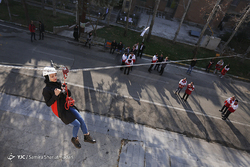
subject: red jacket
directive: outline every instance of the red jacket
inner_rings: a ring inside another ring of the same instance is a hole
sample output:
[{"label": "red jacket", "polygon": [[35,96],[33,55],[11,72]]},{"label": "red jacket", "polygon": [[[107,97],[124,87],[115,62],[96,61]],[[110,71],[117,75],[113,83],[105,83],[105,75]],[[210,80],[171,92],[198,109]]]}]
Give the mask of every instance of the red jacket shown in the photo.
[{"label": "red jacket", "polygon": [[232,113],[238,108],[238,104],[234,104],[230,105],[231,106],[227,109]]},{"label": "red jacket", "polygon": [[228,72],[230,68],[226,68],[226,65],[221,72],[221,75],[225,75],[227,72],[227,70]]},{"label": "red jacket", "polygon": [[29,31],[31,32],[35,32],[35,28],[36,28],[34,24],[30,24],[29,27]]},{"label": "red jacket", "polygon": [[188,83],[187,88],[185,92],[185,93],[189,95],[193,92],[191,91],[194,91],[194,86],[191,86],[191,84],[189,84]]},{"label": "red jacket", "polygon": [[230,98],[226,99],[224,103],[225,106],[228,107],[232,104],[233,104],[235,100],[234,99],[233,101],[231,96]]}]

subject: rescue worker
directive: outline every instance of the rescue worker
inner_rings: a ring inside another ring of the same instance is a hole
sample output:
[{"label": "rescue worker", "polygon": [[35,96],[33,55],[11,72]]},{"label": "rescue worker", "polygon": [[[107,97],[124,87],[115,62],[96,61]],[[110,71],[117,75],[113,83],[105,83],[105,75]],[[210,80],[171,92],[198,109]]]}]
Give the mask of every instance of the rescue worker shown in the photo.
[{"label": "rescue worker", "polygon": [[[194,84],[192,81],[191,84],[190,82],[187,86],[187,89],[186,89],[184,94],[182,98],[182,100],[183,98],[185,102],[189,96],[194,90],[195,89]],[[186,95],[186,99],[185,97]]]},{"label": "rescue worker", "polygon": [[224,104],[221,110],[218,111],[222,112],[222,114],[226,114],[225,113],[231,104],[233,104],[235,100],[235,96],[231,96],[233,97],[229,97],[229,98],[225,100]]},{"label": "rescue worker", "polygon": [[228,71],[229,71],[230,67],[229,63],[228,65],[225,66],[222,70],[220,76],[219,74],[220,78],[223,78]]},{"label": "rescue worker", "polygon": [[220,71],[224,64],[223,60],[221,58],[220,62],[219,60],[215,66],[214,74],[217,74],[217,71]]},{"label": "rescue worker", "polygon": [[179,93],[177,94],[179,94],[181,90],[185,87],[187,83],[187,79],[185,78],[184,78],[180,80],[179,83],[177,90],[176,88],[175,94]]},{"label": "rescue worker", "polygon": [[157,61],[158,59],[158,54],[157,53],[153,56],[152,61],[153,64],[151,64],[148,70],[148,72],[152,73],[151,72],[153,67]]},{"label": "rescue worker", "polygon": [[[61,119],[63,123],[67,124],[66,125],[70,124],[74,126],[73,129],[73,136],[71,140],[75,147],[79,149],[81,148],[81,144],[80,144],[78,136],[77,136],[79,128],[80,126],[84,136],[84,142],[95,143],[96,143],[96,140],[92,139],[89,132],[88,131],[85,123],[77,108],[75,106],[69,107],[68,111],[65,106],[66,98],[67,94],[64,89],[63,90],[62,84],[57,78],[57,72],[55,68],[51,67],[45,67],[43,71],[43,75],[45,78],[44,83],[45,81],[46,86],[43,90],[43,96],[45,100],[46,105],[50,107],[55,115]],[[69,89],[68,93],[70,97],[71,93]]]},{"label": "rescue worker", "polygon": [[236,101],[234,103],[230,105],[228,109],[224,115],[222,115],[222,119],[225,120],[226,120],[231,113],[235,112],[235,111],[238,107],[238,100],[234,100]]},{"label": "rescue worker", "polygon": [[[127,66],[125,67],[124,74],[126,74],[126,71],[127,71],[127,75],[129,75],[129,71],[130,71],[131,65],[133,65],[132,57],[131,56],[125,61],[125,63]],[[128,71],[127,70],[128,70]]]},{"label": "rescue worker", "polygon": [[[122,56],[122,60],[121,58],[122,64],[120,65],[127,65],[125,63],[127,59],[128,58],[127,53],[124,53]],[[123,68],[123,67],[121,67],[120,69],[122,72]]]}]

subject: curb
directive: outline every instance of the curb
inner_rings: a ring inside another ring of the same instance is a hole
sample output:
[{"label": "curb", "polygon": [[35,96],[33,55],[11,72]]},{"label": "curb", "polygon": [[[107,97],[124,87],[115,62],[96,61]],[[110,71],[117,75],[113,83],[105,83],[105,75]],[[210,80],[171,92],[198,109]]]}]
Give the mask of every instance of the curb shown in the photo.
[{"label": "curb", "polygon": [[[230,74],[226,74],[229,76],[233,78],[238,79],[244,81],[250,82],[250,79],[244,78],[239,76],[235,76]],[[9,23],[12,24],[23,27],[28,28],[28,26],[20,24],[21,23],[17,23],[3,20],[0,19],[1,22]],[[76,44],[80,45],[84,45],[84,44],[80,42],[70,41],[66,40],[67,42]],[[174,63],[182,66],[189,66],[189,65],[182,63],[176,62]],[[105,45],[99,42],[94,42],[96,43],[92,42],[96,45],[100,45],[103,46]],[[150,58],[154,57],[153,56],[148,54],[144,54],[142,55]],[[45,32],[51,34],[56,35],[58,34],[55,34],[52,32],[45,30]],[[205,70],[204,68],[200,67],[194,67],[197,69],[201,70]],[[57,36],[63,37],[65,36],[61,36],[59,35]],[[209,70],[212,72],[213,72],[213,70]],[[65,38],[67,38],[66,36]]]}]

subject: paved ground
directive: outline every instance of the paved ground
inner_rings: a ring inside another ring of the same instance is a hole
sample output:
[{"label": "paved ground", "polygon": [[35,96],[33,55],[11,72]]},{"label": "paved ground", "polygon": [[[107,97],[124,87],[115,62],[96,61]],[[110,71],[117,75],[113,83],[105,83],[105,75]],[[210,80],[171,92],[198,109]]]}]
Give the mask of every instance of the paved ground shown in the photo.
[{"label": "paved ground", "polygon": [[78,135],[82,145],[82,149],[76,149],[70,141],[72,126],[65,126],[51,111],[45,104],[45,103],[20,97],[5,94],[1,92],[0,107],[0,133],[1,143],[0,162],[1,166],[24,166],[28,167],[35,166],[72,166],[95,167],[130,167],[155,167],[202,166],[238,166],[247,167],[250,163],[249,159],[250,155],[245,152],[221,146],[221,145],[207,142],[202,140],[186,137],[180,134],[175,133],[158,129],[154,129],[133,123],[129,123],[112,118],[96,115],[91,113],[81,112],[91,134],[97,140],[96,144],[83,143],[83,136],[80,130]]},{"label": "paved ground", "polygon": [[[202,71],[194,70],[190,76],[185,74],[186,68],[169,64],[162,77],[155,70],[150,74],[147,72],[148,66],[134,67],[130,75],[124,75],[118,70],[102,70],[70,73],[68,80],[68,84],[76,100],[76,106],[82,111],[124,121],[179,133],[191,137],[195,137],[242,150],[250,151],[249,122],[250,118],[249,114],[250,92],[250,87],[248,83],[228,78],[219,79],[216,75],[206,73]],[[80,46],[69,39],[51,35],[46,35],[45,41],[40,41],[30,42],[30,35],[22,28],[7,24],[0,23],[0,51],[1,61],[4,62],[24,64],[28,65],[49,66],[51,58],[55,63],[67,65],[70,69],[94,67],[109,66],[115,65],[120,63],[120,56],[108,54],[102,47],[94,47],[90,49]],[[43,98],[41,92],[44,85],[41,71],[20,70],[0,68],[0,91],[5,94],[21,97],[34,100],[38,102],[43,102]],[[183,77],[187,77],[189,82],[194,81],[196,87],[195,91],[190,97],[187,102],[183,102],[180,97],[175,95],[174,91],[178,85],[178,81]],[[230,115],[230,120],[225,121],[221,120],[219,110],[222,106],[225,98],[236,94],[236,98],[240,101],[238,110],[234,114]],[[138,60],[138,63],[149,63],[149,59],[144,58]],[[16,113],[15,103],[8,106]],[[31,105],[27,102],[24,108],[29,109]],[[125,137],[121,137],[113,140],[120,141]],[[15,122],[14,117],[12,121],[9,115],[9,122]],[[1,102],[1,105],[6,105],[7,101]],[[1,113],[3,114],[10,110],[6,109]],[[39,120],[30,120],[30,122],[39,122]],[[2,140],[6,139],[6,135],[3,135]],[[241,166],[246,166],[244,160]],[[67,137],[66,142],[71,145]],[[225,156],[226,151],[223,151],[222,155]],[[3,115],[0,120],[5,120]],[[7,150],[10,145],[6,145]],[[61,73],[58,77],[62,78]],[[1,100],[5,99],[2,95]],[[18,145],[18,138],[16,142]],[[19,133],[21,134],[22,128]]]}]

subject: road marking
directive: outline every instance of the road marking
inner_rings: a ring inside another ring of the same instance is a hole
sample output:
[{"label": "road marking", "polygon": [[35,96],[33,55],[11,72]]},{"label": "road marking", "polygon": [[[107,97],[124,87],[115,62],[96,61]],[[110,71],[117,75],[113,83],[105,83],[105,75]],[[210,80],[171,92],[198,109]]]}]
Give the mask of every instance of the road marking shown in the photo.
[{"label": "road marking", "polygon": [[[117,96],[121,96],[125,98],[132,99],[138,101],[147,103],[163,107],[168,108],[174,109],[178,111],[186,112],[195,114],[211,118],[217,119],[223,121],[220,117],[215,116],[206,114],[207,113],[202,113],[197,111],[189,110],[182,108],[172,106],[160,103],[147,100],[141,99],[131,96],[124,95],[117,93],[107,91],[98,89],[91,87],[81,85],[77,84],[71,83],[68,82],[68,85],[70,85],[86,89],[92,90],[98,92],[106,93]],[[250,124],[246,124],[239,122],[230,120],[230,122],[241,125],[250,127]],[[227,119],[226,121],[228,121]]]},{"label": "road marking", "polygon": [[74,59],[66,57],[60,56],[53,54],[40,51],[34,50],[32,51],[35,52],[36,52],[49,55],[52,56],[66,59],[71,60],[73,61]]}]

